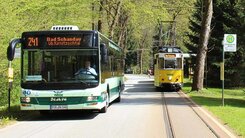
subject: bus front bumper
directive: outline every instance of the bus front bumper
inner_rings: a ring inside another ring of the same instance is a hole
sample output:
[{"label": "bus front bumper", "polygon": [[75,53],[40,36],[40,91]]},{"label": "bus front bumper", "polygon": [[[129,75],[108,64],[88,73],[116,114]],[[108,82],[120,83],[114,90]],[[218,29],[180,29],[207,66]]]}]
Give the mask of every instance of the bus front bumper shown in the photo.
[{"label": "bus front bumper", "polygon": [[94,102],[79,104],[65,105],[67,104],[61,104],[43,105],[35,104],[21,103],[20,108],[22,110],[99,110],[103,108],[106,104],[105,100],[104,102]]}]

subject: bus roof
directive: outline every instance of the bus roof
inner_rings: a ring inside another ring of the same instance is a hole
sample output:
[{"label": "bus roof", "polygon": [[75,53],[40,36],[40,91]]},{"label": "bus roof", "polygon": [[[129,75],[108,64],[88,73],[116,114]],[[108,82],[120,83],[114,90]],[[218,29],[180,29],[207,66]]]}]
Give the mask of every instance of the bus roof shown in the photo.
[{"label": "bus roof", "polygon": [[52,25],[51,30],[79,30],[78,26],[70,25],[55,25],[57,26],[53,26]]}]

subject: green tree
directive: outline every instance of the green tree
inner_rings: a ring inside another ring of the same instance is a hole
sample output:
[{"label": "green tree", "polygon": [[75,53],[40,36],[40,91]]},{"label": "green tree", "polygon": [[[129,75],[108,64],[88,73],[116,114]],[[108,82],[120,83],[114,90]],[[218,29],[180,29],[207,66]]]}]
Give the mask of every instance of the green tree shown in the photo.
[{"label": "green tree", "polygon": [[200,37],[198,45],[197,54],[196,65],[193,79],[192,90],[196,90],[198,91],[203,89],[203,85],[204,71],[205,62],[207,50],[209,48],[207,48],[210,35],[211,21],[213,14],[213,0],[205,0],[204,3],[205,8],[204,9],[204,14],[202,20],[201,26],[201,30]]},{"label": "green tree", "polygon": [[[92,28],[92,23],[94,23],[94,29],[98,30],[100,25],[102,33],[110,37],[122,47],[127,55],[131,55],[124,61],[131,61],[126,65],[131,66],[136,66],[136,61],[137,57],[136,54],[139,49],[145,49],[142,53],[138,52],[144,60],[143,60],[141,68],[142,72],[148,68],[151,56],[150,51],[153,41],[152,37],[155,33],[155,27],[158,23],[158,21],[170,20],[174,19],[172,15],[176,15],[177,27],[177,31],[182,33],[178,33],[177,38],[179,45],[183,39],[182,35],[186,27],[185,27],[188,22],[185,18],[190,12],[181,6],[182,5],[192,6],[190,2],[195,0],[186,0],[182,2],[177,0],[172,0],[171,4],[166,1],[158,0],[139,0],[135,1],[129,0],[90,0],[92,1],[84,0],[75,1],[69,0],[57,0],[53,1],[39,0],[21,0],[17,1],[11,0],[8,1],[0,0],[0,6],[1,10],[0,17],[1,20],[0,25],[0,48],[3,49],[0,53],[0,74],[0,89],[1,87],[0,96],[3,99],[7,99],[7,68],[6,51],[9,41],[13,38],[21,37],[21,33],[27,31],[46,30],[50,30],[51,26],[56,25],[76,25],[83,30],[88,30]],[[19,60],[14,60],[13,62],[15,81],[14,79],[13,99],[19,99],[16,98],[21,90],[19,84],[20,80],[20,65]],[[182,12],[178,12],[176,6],[174,11],[168,8],[174,5],[178,5]],[[0,106],[4,105],[7,100],[0,100]],[[135,51],[133,52],[126,52],[127,51]]]},{"label": "green tree", "polygon": [[[214,0],[214,12],[212,20],[213,24],[212,27],[212,31],[208,48],[207,59],[208,65],[207,63],[208,71],[208,86],[220,86],[221,83],[219,73],[217,73],[220,69],[219,64],[222,60],[222,47],[221,42],[223,39],[225,33],[233,33],[238,35],[238,47],[237,52],[233,53],[225,53],[225,82],[226,86],[239,86],[244,84],[244,73],[240,70],[244,70],[244,40],[242,39],[244,36],[244,32],[241,30],[244,30],[244,9],[241,8],[242,3],[232,0]],[[189,49],[196,53],[196,47],[198,43],[199,39],[200,27],[201,16],[200,14],[201,8],[199,8],[193,15],[190,26],[189,26],[192,31],[188,36],[190,41],[186,44]],[[197,1],[197,7],[201,7],[201,1]]]},{"label": "green tree", "polygon": [[[15,0],[8,1],[0,0],[0,6],[1,10],[0,17],[1,20],[0,25],[0,48],[2,49],[0,52],[0,98],[3,100],[0,100],[0,106],[3,106],[7,104],[7,89],[8,85],[7,70],[8,62],[6,56],[6,52],[9,41],[13,38],[20,37],[22,32],[26,31],[41,30],[50,30],[52,25],[77,25],[81,29],[91,29],[91,17],[92,13],[89,8],[92,2],[84,0],[79,2],[73,1],[60,0],[54,1],[38,0],[27,0],[13,1]],[[14,80],[13,89],[11,93],[11,103],[18,103],[18,96],[21,91],[20,86],[20,63],[18,59],[13,61],[14,75]]]}]

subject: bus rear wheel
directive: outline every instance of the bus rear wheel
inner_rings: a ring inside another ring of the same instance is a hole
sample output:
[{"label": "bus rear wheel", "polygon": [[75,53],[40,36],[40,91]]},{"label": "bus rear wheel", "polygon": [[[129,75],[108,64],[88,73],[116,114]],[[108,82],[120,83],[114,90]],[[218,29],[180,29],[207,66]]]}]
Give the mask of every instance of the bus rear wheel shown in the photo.
[{"label": "bus rear wheel", "polygon": [[121,83],[118,87],[119,96],[115,99],[115,102],[121,102],[121,94],[122,90],[121,87]]}]

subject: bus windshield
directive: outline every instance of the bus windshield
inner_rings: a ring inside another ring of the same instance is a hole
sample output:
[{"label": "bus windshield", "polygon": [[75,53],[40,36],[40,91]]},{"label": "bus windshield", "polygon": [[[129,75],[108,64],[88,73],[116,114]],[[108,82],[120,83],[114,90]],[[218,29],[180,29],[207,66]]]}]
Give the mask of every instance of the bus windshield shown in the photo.
[{"label": "bus windshield", "polygon": [[79,49],[71,50],[73,49],[68,50],[56,49],[37,50],[31,49],[33,50],[23,50],[22,59],[22,86],[28,88],[42,89],[43,88],[50,89],[61,88],[65,89],[66,83],[69,84],[69,88],[83,88],[94,87],[98,85],[99,79],[98,75],[99,71],[98,66],[98,49]]}]

